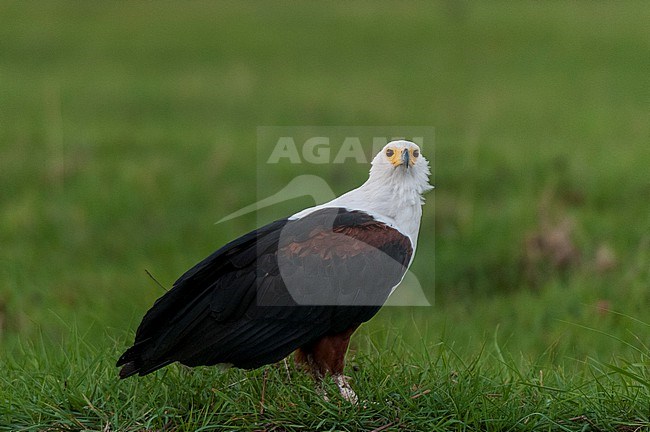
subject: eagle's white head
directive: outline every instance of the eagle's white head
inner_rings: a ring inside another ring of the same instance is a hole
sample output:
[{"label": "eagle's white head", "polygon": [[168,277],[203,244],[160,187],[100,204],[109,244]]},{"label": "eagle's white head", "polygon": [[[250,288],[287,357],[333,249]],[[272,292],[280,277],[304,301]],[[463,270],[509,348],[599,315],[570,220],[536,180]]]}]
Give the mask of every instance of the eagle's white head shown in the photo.
[{"label": "eagle's white head", "polygon": [[429,183],[430,168],[428,162],[422,154],[420,148],[415,143],[404,140],[397,140],[387,144],[373,159],[368,180],[361,186],[344,194],[330,202],[307,209],[295,214],[291,218],[298,218],[322,208],[331,207],[342,207],[352,210],[360,210],[370,214],[385,222],[396,227],[402,232],[410,237],[414,245],[417,239],[422,211],[421,207],[424,203],[423,194],[434,188]]},{"label": "eagle's white head", "polygon": [[404,140],[397,140],[387,144],[373,159],[368,180],[358,188],[353,190],[320,207],[338,206],[365,211],[375,216],[394,225],[410,237],[415,245],[417,238],[424,201],[423,194],[434,188],[429,183],[430,170],[428,162],[421,152],[419,146],[412,142]]},{"label": "eagle's white head", "polygon": [[409,195],[413,193],[420,195],[433,188],[429,183],[430,170],[428,161],[421,153],[419,146],[412,142],[404,140],[397,140],[387,144],[373,159],[368,182],[373,185],[382,185],[390,188],[393,193],[397,194],[401,192]]}]

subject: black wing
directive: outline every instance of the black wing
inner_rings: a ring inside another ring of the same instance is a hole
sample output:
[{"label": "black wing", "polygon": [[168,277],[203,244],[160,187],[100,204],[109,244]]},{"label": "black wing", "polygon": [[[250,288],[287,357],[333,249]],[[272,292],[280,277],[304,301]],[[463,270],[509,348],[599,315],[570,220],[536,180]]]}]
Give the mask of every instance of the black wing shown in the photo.
[{"label": "black wing", "polygon": [[122,378],[135,374],[145,375],[175,361],[191,366],[226,363],[243,368],[254,368],[280,360],[296,349],[314,341],[325,335],[338,333],[368,320],[376,313],[406,272],[413,251],[411,241],[398,231],[362,212],[328,207],[296,220],[279,220],[243,236],[219,249],[180,277],[169,292],[162,296],[146,314],[137,331],[134,345],[121,356],[117,363]]}]

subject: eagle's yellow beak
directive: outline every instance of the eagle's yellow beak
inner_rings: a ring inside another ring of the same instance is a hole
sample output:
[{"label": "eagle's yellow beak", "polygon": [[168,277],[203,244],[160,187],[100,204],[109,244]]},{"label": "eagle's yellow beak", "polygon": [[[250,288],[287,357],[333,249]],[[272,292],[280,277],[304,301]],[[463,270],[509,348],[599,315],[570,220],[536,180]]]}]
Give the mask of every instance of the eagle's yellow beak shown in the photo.
[{"label": "eagle's yellow beak", "polygon": [[388,158],[390,163],[395,167],[402,166],[406,168],[412,167],[414,164],[417,156],[411,154],[409,149],[395,149],[395,150],[392,156]]},{"label": "eagle's yellow beak", "polygon": [[410,167],[410,154],[407,148],[402,151],[402,163],[406,168]]}]

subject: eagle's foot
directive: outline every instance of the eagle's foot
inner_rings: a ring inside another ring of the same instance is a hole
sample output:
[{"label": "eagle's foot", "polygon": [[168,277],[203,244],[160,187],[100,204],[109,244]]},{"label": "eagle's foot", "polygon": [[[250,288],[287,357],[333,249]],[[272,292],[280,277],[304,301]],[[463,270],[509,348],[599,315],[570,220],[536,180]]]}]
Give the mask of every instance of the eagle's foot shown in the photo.
[{"label": "eagle's foot", "polygon": [[319,382],[318,380],[315,389],[316,393],[326,402],[330,402],[330,400],[327,394],[327,391],[325,387],[324,383],[321,379]]},{"label": "eagle's foot", "polygon": [[358,405],[358,398],[356,394],[351,387],[347,380],[349,378],[341,374],[337,374],[332,376],[339,389],[341,396],[347,401],[353,405]]}]

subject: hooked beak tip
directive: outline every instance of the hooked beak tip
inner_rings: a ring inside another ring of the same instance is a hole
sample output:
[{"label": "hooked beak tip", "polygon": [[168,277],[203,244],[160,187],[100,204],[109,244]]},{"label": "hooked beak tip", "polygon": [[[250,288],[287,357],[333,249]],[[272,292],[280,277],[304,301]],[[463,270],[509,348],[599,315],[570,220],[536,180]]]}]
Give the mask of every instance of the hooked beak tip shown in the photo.
[{"label": "hooked beak tip", "polygon": [[401,157],[403,165],[407,168],[410,167],[410,155],[408,149],[404,149],[402,153],[402,157]]}]

